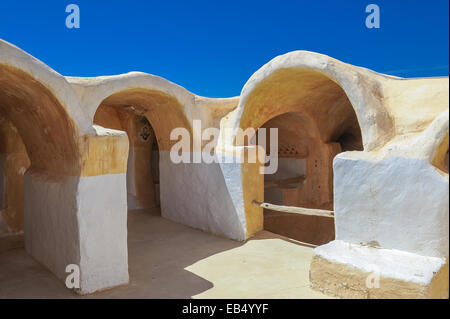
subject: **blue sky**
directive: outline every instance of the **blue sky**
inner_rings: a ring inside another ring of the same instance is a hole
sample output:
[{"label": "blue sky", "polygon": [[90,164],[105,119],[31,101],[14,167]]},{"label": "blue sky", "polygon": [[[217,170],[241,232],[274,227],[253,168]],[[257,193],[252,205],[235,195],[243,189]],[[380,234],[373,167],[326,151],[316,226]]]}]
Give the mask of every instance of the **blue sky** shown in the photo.
[{"label": "blue sky", "polygon": [[[140,71],[158,75],[185,87],[192,92],[203,96],[224,97],[239,95],[244,84],[255,71],[275,56],[295,50],[307,50],[322,53],[346,62],[386,73],[404,77],[449,76],[449,0],[405,1],[401,0],[291,1],[283,0],[233,1],[198,0],[178,1],[129,0],[123,1],[105,0],[61,0],[55,1],[17,0],[13,1],[0,1],[0,38],[16,45],[44,62],[63,75],[84,76],[113,75],[133,71]],[[80,6],[81,29],[68,29],[65,25],[66,14],[65,9],[71,2]],[[366,5],[374,3],[380,7],[380,29],[365,28]]]}]

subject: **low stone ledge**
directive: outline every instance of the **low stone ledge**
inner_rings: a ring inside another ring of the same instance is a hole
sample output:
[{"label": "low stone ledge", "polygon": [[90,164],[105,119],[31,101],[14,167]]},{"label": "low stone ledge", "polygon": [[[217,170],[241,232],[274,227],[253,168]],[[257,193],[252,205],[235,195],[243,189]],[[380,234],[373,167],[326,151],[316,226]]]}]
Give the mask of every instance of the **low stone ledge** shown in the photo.
[{"label": "low stone ledge", "polygon": [[432,257],[428,257],[397,251],[345,243],[341,241],[334,241],[326,245],[321,246],[315,249],[315,254],[310,265],[310,282],[311,288],[332,296],[344,298],[390,298],[394,299],[405,298],[449,298],[449,269],[448,260]]}]

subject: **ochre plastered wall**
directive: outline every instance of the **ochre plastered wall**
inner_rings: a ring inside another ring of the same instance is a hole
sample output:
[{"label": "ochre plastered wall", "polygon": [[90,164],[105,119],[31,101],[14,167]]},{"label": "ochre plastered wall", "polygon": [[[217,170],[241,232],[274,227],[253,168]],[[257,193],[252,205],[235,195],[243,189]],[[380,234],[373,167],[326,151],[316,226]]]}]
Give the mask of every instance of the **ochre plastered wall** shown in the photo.
[{"label": "ochre plastered wall", "polygon": [[1,216],[0,221],[4,224],[2,228],[0,224],[0,234],[3,230],[8,233],[19,232],[23,230],[23,176],[30,165],[30,161],[27,154],[25,147],[17,130],[10,121],[5,118],[0,110],[0,155],[2,158],[4,171],[0,173],[4,176],[3,194],[1,194],[3,201],[0,211]]},{"label": "ochre plastered wall", "polygon": [[87,177],[111,174],[120,174],[125,173],[127,168],[128,146],[128,141],[125,136],[115,135],[107,135],[91,136],[87,135],[80,138],[81,159],[82,167],[80,175],[82,177]]},{"label": "ochre plastered wall", "polygon": [[254,185],[260,185],[264,183],[264,176],[259,173],[264,164],[259,161],[259,157],[255,158],[254,156],[259,152],[263,152],[263,150],[256,150],[256,152],[249,152],[249,149],[242,149],[241,154],[244,159],[241,165],[242,183],[244,207],[246,220],[246,235],[248,238],[252,236],[257,232],[263,229],[264,218],[262,209],[254,204],[253,201],[263,201],[264,195],[264,189],[259,187],[254,187]]}]

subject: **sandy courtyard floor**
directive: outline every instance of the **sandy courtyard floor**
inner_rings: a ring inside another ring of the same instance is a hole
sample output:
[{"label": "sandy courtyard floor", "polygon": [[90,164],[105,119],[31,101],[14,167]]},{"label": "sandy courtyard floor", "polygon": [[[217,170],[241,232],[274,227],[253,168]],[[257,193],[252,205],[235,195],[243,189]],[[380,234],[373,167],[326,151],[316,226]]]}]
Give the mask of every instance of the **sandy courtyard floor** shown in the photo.
[{"label": "sandy courtyard floor", "polygon": [[329,298],[324,295],[309,288],[309,266],[312,255],[312,249],[292,240],[264,231],[246,242],[241,243],[213,235],[161,218],[156,212],[144,211],[130,211],[128,219],[128,235],[130,283],[126,286],[118,287],[86,296],[79,296],[65,288],[64,284],[31,257],[22,249],[11,250],[0,254],[0,298]]}]

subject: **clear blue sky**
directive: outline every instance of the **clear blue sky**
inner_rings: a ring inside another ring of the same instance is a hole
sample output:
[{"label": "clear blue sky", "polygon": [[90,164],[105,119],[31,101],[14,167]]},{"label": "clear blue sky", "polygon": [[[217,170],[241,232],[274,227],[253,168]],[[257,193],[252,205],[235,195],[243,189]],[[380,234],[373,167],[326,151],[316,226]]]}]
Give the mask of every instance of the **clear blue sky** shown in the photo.
[{"label": "clear blue sky", "polygon": [[[382,72],[405,77],[436,76],[447,76],[449,71],[449,0],[369,0],[365,1],[355,0],[330,1],[320,0],[237,1],[197,0],[174,1],[132,0],[119,1],[109,0],[60,0],[56,1],[34,0],[0,0],[0,38],[13,43],[44,62],[63,75],[84,76],[113,75],[133,71],[141,71],[161,76],[186,88],[196,94],[213,97],[225,97],[239,95],[243,85],[256,70],[275,56],[294,50],[308,50],[326,54],[343,61]],[[369,29],[365,27],[365,6],[371,3],[377,4],[381,11],[381,29]],[[67,29],[65,25],[66,16],[65,7],[71,3],[79,4],[81,14],[81,29]]]}]

